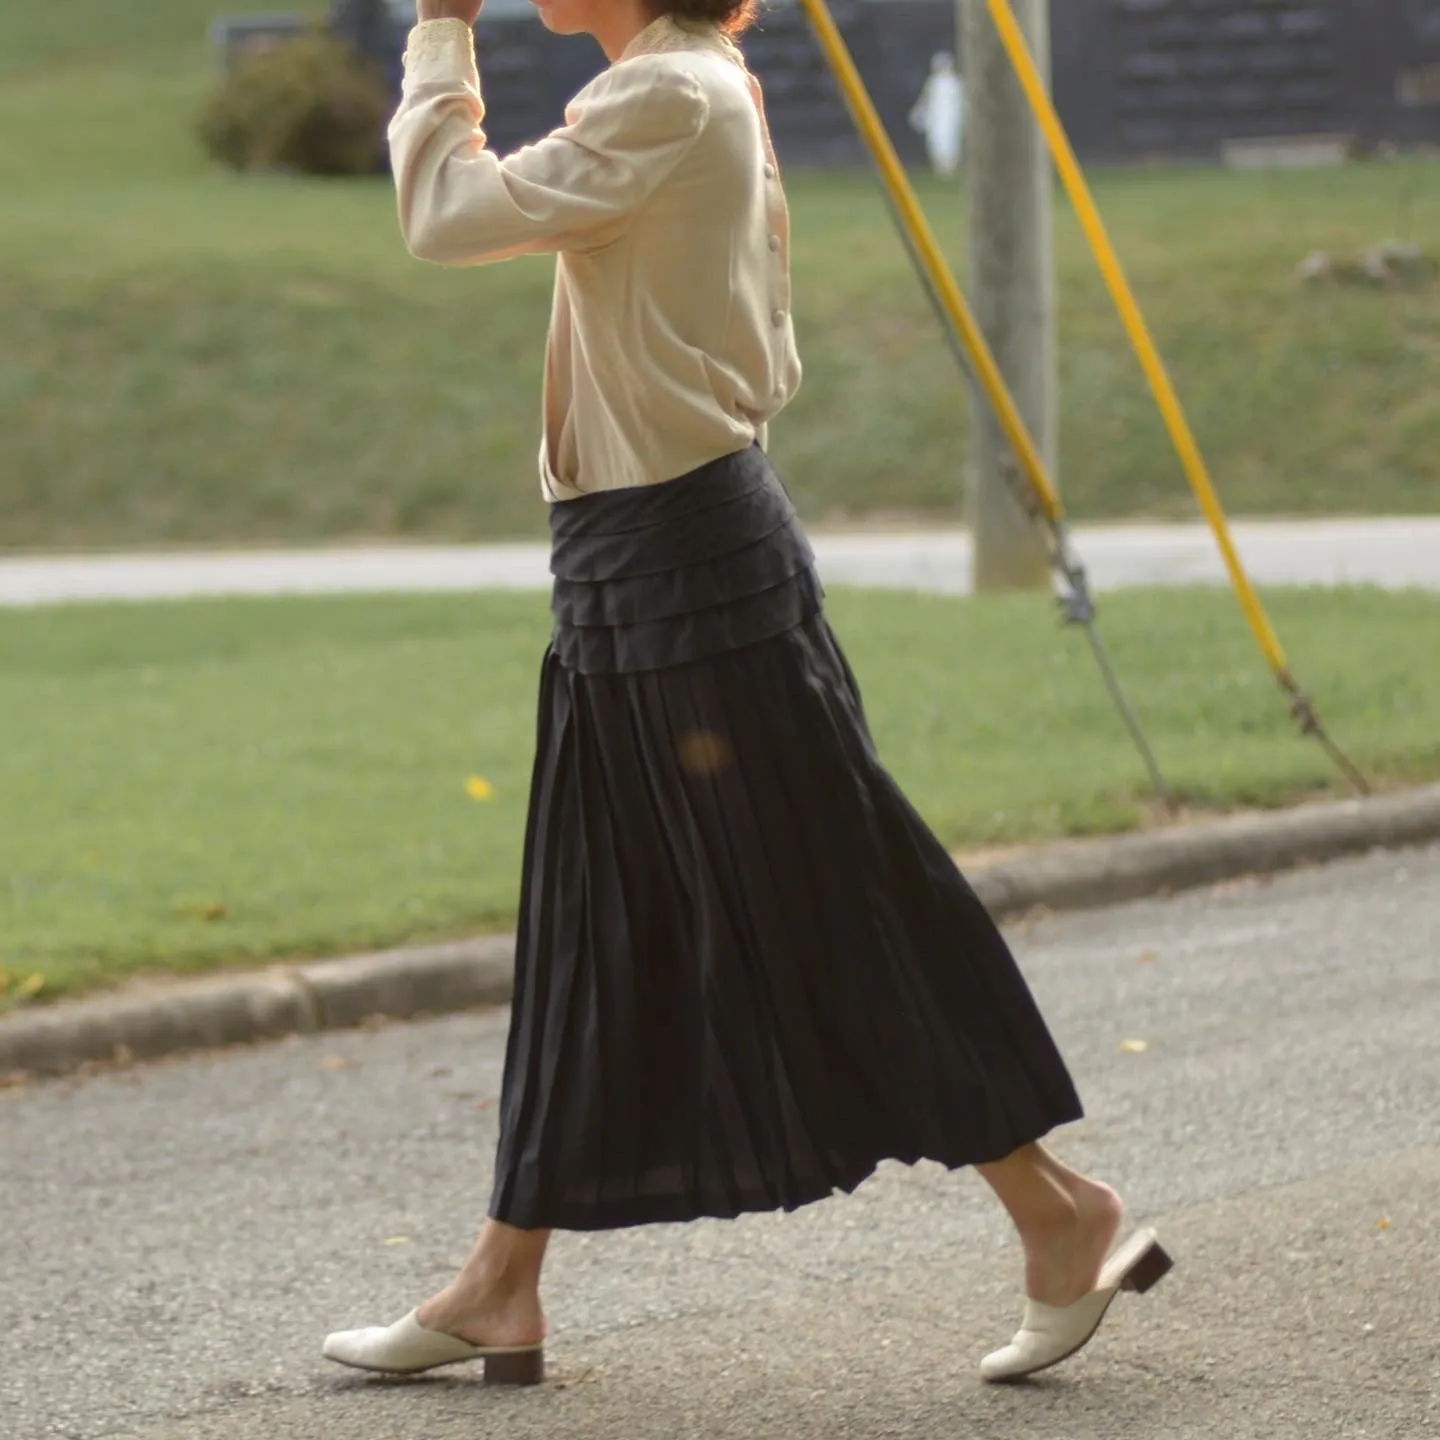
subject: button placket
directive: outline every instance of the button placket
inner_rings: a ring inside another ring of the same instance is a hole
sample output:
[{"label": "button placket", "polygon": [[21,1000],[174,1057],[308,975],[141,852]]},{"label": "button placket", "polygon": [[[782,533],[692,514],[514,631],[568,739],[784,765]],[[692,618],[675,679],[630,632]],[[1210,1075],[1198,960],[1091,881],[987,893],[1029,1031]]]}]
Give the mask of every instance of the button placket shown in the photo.
[{"label": "button placket", "polygon": [[758,82],[750,76],[750,89],[760,119],[764,160],[762,173],[768,188],[768,229],[767,245],[772,257],[772,325],[775,332],[777,380],[773,390],[773,401],[777,408],[785,403],[788,392],[783,378],[786,356],[786,329],[790,322],[788,307],[790,292],[787,258],[785,253],[789,222],[788,210],[778,184],[779,174],[778,163]]}]

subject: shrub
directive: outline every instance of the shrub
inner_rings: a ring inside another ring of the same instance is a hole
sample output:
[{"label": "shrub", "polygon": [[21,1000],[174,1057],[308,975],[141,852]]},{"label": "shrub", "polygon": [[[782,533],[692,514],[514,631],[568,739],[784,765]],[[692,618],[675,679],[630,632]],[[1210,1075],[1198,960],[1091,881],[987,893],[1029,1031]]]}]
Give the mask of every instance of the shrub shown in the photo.
[{"label": "shrub", "polygon": [[274,41],[241,57],[205,106],[200,122],[201,139],[216,159],[238,170],[288,169],[316,175],[371,174],[382,167],[384,128],[393,100],[379,73],[348,44],[319,32]]}]

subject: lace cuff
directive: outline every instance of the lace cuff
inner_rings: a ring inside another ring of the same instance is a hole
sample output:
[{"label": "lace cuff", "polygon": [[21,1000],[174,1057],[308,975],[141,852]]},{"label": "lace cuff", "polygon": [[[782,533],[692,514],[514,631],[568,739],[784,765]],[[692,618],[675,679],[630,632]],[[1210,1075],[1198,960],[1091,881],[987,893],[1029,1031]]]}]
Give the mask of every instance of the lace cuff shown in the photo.
[{"label": "lace cuff", "polygon": [[461,58],[473,61],[475,54],[474,33],[462,20],[450,18],[419,22],[408,33],[405,59],[407,68],[422,63]]}]

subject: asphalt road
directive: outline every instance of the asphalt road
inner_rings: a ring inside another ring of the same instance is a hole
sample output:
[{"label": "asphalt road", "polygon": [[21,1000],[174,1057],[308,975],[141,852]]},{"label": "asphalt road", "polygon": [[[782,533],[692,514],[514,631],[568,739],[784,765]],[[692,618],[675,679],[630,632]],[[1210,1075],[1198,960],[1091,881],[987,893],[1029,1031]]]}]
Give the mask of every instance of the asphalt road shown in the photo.
[{"label": "asphalt road", "polygon": [[1180,1269],[1147,1298],[1124,1296],[1092,1349],[1042,1382],[998,1391],[977,1381],[978,1356],[1008,1336],[1019,1314],[1018,1261],[995,1206],[974,1176],[887,1167],[857,1194],[797,1214],[557,1240],[549,1276],[552,1382],[537,1392],[490,1392],[469,1375],[396,1383],[355,1377],[318,1358],[328,1328],[393,1319],[440,1282],[463,1256],[485,1204],[504,1027],[499,1013],[329,1036],[0,1092],[0,1437],[159,1440],[609,1440],[834,1440],[838,1437],[1117,1440],[1145,1437],[1408,1440],[1440,1429],[1440,850],[1363,861],[1184,898],[1040,921],[1013,933],[1020,956],[1077,1074],[1091,1117],[1057,1137],[1064,1154],[1123,1188],[1135,1219],[1158,1223]]}]

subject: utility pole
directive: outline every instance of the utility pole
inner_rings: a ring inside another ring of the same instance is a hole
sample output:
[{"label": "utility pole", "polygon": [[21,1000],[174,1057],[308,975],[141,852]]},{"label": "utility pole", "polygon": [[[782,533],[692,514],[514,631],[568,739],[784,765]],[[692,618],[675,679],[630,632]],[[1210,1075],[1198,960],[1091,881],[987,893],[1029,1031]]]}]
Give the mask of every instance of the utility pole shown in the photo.
[{"label": "utility pole", "polygon": [[[968,212],[968,292],[975,314],[1052,477],[1057,474],[1058,390],[1051,172],[1046,146],[1001,41],[985,0],[959,0],[967,115],[963,173]],[[1050,582],[1042,534],[1014,498],[1005,472],[1017,473],[1016,461],[982,394],[974,397],[973,443],[967,486],[974,550],[975,590],[1043,588]],[[1010,0],[1047,84],[1050,71],[1049,0]]]}]

